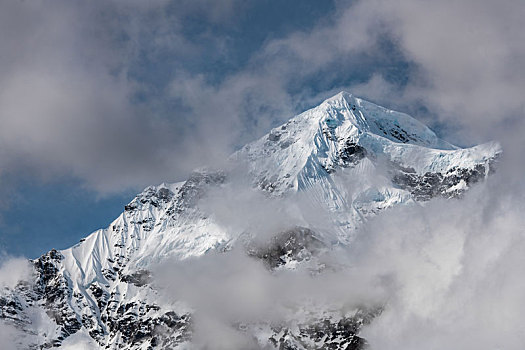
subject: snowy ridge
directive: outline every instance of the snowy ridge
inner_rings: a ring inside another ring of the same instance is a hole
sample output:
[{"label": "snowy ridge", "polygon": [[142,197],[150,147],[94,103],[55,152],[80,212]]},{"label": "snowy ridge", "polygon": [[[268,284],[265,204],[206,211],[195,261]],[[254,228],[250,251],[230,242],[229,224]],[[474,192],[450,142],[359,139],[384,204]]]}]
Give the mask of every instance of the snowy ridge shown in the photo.
[{"label": "snowy ridge", "polygon": [[291,119],[285,124],[271,130],[269,134],[241,149],[231,157],[247,163],[256,186],[275,196],[289,195],[296,192],[304,192],[333,215],[333,221],[338,222],[341,229],[335,236],[329,235],[327,239],[349,244],[353,233],[366,217],[390,206],[420,200],[427,200],[437,195],[452,197],[467,189],[469,178],[484,179],[501,150],[499,144],[492,142],[463,150],[440,139],[429,128],[406,114],[392,111],[342,92],[319,105]]},{"label": "snowy ridge", "polygon": [[[393,206],[421,202],[439,196],[447,198],[459,196],[473,184],[487,178],[501,150],[497,143],[489,143],[465,149],[459,148],[440,139],[429,128],[406,114],[392,111],[342,92],[316,107],[296,116],[260,139],[247,145],[231,156],[232,167],[223,171],[200,170],[193,173],[187,181],[148,187],[134,198],[108,228],[96,231],[71,248],[60,251],[52,251],[33,262],[35,269],[35,281],[20,285],[14,290],[0,293],[1,318],[8,320],[27,332],[25,347],[57,346],[74,334],[88,336],[103,349],[166,349],[190,343],[191,308],[179,305],[162,305],[151,282],[149,267],[168,258],[181,260],[204,255],[208,251],[233,245],[243,231],[234,232],[214,219],[214,213],[202,209],[200,202],[211,188],[221,188],[240,168],[247,168],[254,188],[262,191],[272,198],[300,198],[325,210],[334,227],[319,227],[297,208],[297,221],[289,225],[307,226],[327,249],[335,245],[351,243],[357,229],[367,218]],[[348,338],[340,344],[361,343],[354,331],[351,336],[335,324],[330,330]],[[37,326],[31,316],[37,309],[47,326]],[[341,324],[362,324],[364,315],[359,315]],[[157,335],[161,327],[168,336],[163,340]],[[287,259],[283,265],[292,267],[298,262]],[[309,341],[318,345],[321,339]]]},{"label": "snowy ridge", "polygon": [[423,174],[427,172],[445,172],[453,167],[472,168],[478,164],[487,162],[501,152],[499,144],[493,142],[466,149],[461,149],[440,139],[427,127],[413,118],[403,113],[395,112],[354,97],[345,91],[331,98],[326,100],[322,104],[291,119],[285,124],[272,130],[269,134],[246,146],[234,155],[234,159],[246,159],[250,164],[254,175],[261,178],[262,187],[269,185],[272,191],[282,193],[291,188],[298,190],[309,187],[306,183],[324,176],[337,168],[345,165],[340,156],[347,144],[361,146],[371,158],[388,160],[400,166],[413,169],[416,173]]}]

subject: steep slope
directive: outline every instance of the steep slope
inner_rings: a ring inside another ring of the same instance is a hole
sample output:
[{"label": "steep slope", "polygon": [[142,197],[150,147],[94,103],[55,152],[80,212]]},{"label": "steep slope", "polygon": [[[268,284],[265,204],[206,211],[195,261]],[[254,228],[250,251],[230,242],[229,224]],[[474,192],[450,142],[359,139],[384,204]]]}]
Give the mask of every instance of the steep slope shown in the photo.
[{"label": "steep slope", "polygon": [[[217,250],[227,252],[240,241],[249,255],[260,260],[271,270],[291,268],[304,261],[311,261],[320,252],[351,243],[357,229],[369,216],[396,205],[423,202],[437,196],[449,198],[459,196],[474,183],[483,179],[491,172],[500,151],[499,146],[493,143],[462,149],[441,140],[428,128],[408,115],[388,110],[343,92],[325,101],[320,105],[295,117],[255,142],[247,145],[231,156],[231,164],[223,171],[198,170],[185,182],[148,187],[128,204],[123,212],[108,228],[96,231],[71,248],[60,251],[54,250],[33,261],[35,272],[33,280],[20,283],[14,290],[5,290],[0,293],[0,317],[24,330],[28,336],[21,340],[21,347],[36,349],[57,346],[74,334],[92,339],[103,349],[167,349],[192,342],[192,306],[161,301],[149,271],[152,266],[167,259],[183,260]],[[277,202],[286,200],[292,213],[287,231],[273,232],[275,237],[262,246],[251,246],[250,226],[226,226],[204,202],[208,192],[234,186],[234,179],[246,170],[254,191],[260,191]],[[330,348],[359,348],[365,342],[357,336],[360,325],[369,322],[378,309],[366,311],[355,310],[341,318],[329,318],[321,312],[315,321],[295,320],[296,324],[277,327],[248,325],[244,328],[263,346],[291,348],[320,348],[329,341],[317,335],[322,330],[338,339]],[[309,203],[328,217],[321,224],[303,211],[303,203]]]},{"label": "steep slope", "polygon": [[459,148],[439,139],[430,129],[408,115],[383,108],[343,92],[317,106],[291,119],[285,124],[272,130],[269,134],[242,149],[233,155],[234,159],[246,162],[255,185],[262,190],[277,196],[285,196],[295,192],[306,192],[312,201],[322,205],[332,216],[342,229],[336,240],[350,244],[352,233],[365,217],[396,204],[427,200],[435,196],[452,197],[459,196],[472,184],[486,177],[500,151],[499,145],[493,142],[466,149]]}]

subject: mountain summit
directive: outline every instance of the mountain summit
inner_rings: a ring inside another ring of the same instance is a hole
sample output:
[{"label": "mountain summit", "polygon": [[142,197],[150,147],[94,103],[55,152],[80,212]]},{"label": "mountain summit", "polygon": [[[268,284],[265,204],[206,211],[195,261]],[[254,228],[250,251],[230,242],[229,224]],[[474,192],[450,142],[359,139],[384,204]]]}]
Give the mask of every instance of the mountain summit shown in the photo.
[{"label": "mountain summit", "polygon": [[[153,349],[192,348],[195,325],[190,304],[166,302],[159,294],[152,268],[165,260],[178,261],[201,258],[213,252],[229,254],[235,246],[244,251],[246,256],[263,264],[269,271],[294,270],[298,265],[312,263],[320,253],[351,244],[360,227],[368,218],[396,205],[419,205],[435,197],[458,198],[475,183],[483,180],[490,174],[501,151],[497,143],[489,143],[469,148],[459,148],[439,138],[428,127],[406,114],[386,109],[342,91],[318,106],[298,115],[233,154],[225,170],[197,170],[184,182],[148,187],[131,201],[109,227],[96,231],[71,248],[60,251],[53,250],[32,261],[34,272],[32,279],[0,292],[0,314],[3,321],[14,325],[26,335],[20,342],[20,348],[40,349],[59,346],[81,339],[100,349]],[[247,321],[237,328],[254,339],[261,348],[312,349],[360,349],[366,342],[358,336],[361,325],[374,321],[381,308],[358,308],[349,314],[294,320],[276,327],[260,320],[257,326]],[[279,224],[257,219],[260,203],[266,201],[273,207],[286,203],[275,212],[287,212]],[[255,239],[262,222],[269,237]],[[230,214],[241,210],[245,216],[240,221]],[[311,215],[311,207],[318,215]]]}]

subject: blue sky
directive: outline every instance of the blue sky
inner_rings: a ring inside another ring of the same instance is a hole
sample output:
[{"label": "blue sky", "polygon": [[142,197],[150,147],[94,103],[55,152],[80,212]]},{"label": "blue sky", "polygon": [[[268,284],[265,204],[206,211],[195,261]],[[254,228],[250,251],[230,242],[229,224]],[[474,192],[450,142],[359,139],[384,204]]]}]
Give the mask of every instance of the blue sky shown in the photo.
[{"label": "blue sky", "polygon": [[0,6],[0,170],[0,249],[8,254],[35,257],[52,248],[66,248],[94,230],[106,226],[139,190],[150,184],[183,180],[193,168],[204,165],[220,165],[222,159],[241,145],[265,133],[271,127],[343,89],[383,105],[407,112],[436,129],[445,139],[465,146],[495,138],[514,139],[506,135],[516,129],[524,114],[525,35],[521,29],[524,7],[520,1],[505,1],[505,7],[488,0],[445,1],[385,0],[353,1],[188,0],[170,1],[54,1],[5,1]]}]

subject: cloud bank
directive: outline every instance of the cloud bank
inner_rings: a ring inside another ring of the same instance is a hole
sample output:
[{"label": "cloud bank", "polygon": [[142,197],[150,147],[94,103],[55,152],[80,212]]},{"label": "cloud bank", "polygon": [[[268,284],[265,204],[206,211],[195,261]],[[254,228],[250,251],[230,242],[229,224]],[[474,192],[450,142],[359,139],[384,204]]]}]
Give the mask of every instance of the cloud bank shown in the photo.
[{"label": "cloud bank", "polygon": [[[0,47],[5,54],[0,60],[1,92],[0,168],[4,174],[32,173],[44,181],[67,175],[79,179],[87,186],[103,194],[181,178],[197,165],[215,164],[241,145],[261,135],[271,126],[343,89],[385,105],[407,111],[435,126],[439,126],[452,141],[468,144],[495,138],[495,133],[519,120],[524,111],[522,97],[525,90],[523,35],[521,20],[525,11],[522,2],[510,0],[496,4],[492,1],[437,2],[402,0],[393,2],[384,0],[336,2],[334,10],[314,20],[313,24],[275,35],[241,54],[232,49],[232,41],[251,38],[231,37],[243,17],[254,4],[231,1],[132,2],[115,1],[82,4],[60,1],[49,4],[42,2],[7,2],[1,5],[2,36]],[[240,56],[247,57],[241,64],[228,66],[228,62],[237,62]],[[214,69],[211,61],[226,69]]]},{"label": "cloud bank", "polygon": [[[196,329],[194,337],[197,348],[213,348],[236,349],[261,347],[250,335],[237,327],[238,322],[266,322],[285,323],[305,310],[312,315],[321,310],[335,310],[342,315],[358,306],[384,306],[384,311],[360,333],[370,344],[372,349],[480,349],[520,349],[525,340],[522,330],[525,325],[522,298],[525,292],[525,284],[520,277],[525,265],[522,252],[525,248],[524,189],[505,181],[508,175],[504,160],[497,174],[473,188],[461,199],[447,200],[438,198],[424,204],[399,207],[384,212],[364,224],[351,245],[321,256],[321,262],[332,267],[319,274],[312,275],[308,267],[292,271],[269,271],[261,261],[247,256],[240,242],[229,253],[211,253],[199,258],[182,261],[167,261],[154,269],[156,281],[168,300],[183,300],[194,308]],[[276,219],[269,228],[274,234],[287,225],[298,224],[297,217],[283,213],[290,204],[285,202],[253,205],[253,197],[239,186],[236,191],[239,195],[233,205],[223,205],[232,199],[225,195],[222,203],[212,198],[206,200],[208,210],[221,207],[217,215],[231,224],[234,232],[243,227],[262,237],[255,237],[264,242],[271,236],[260,222]],[[230,211],[244,219],[228,220]],[[321,227],[322,216],[312,219]],[[333,224],[327,220],[325,228]]]}]

